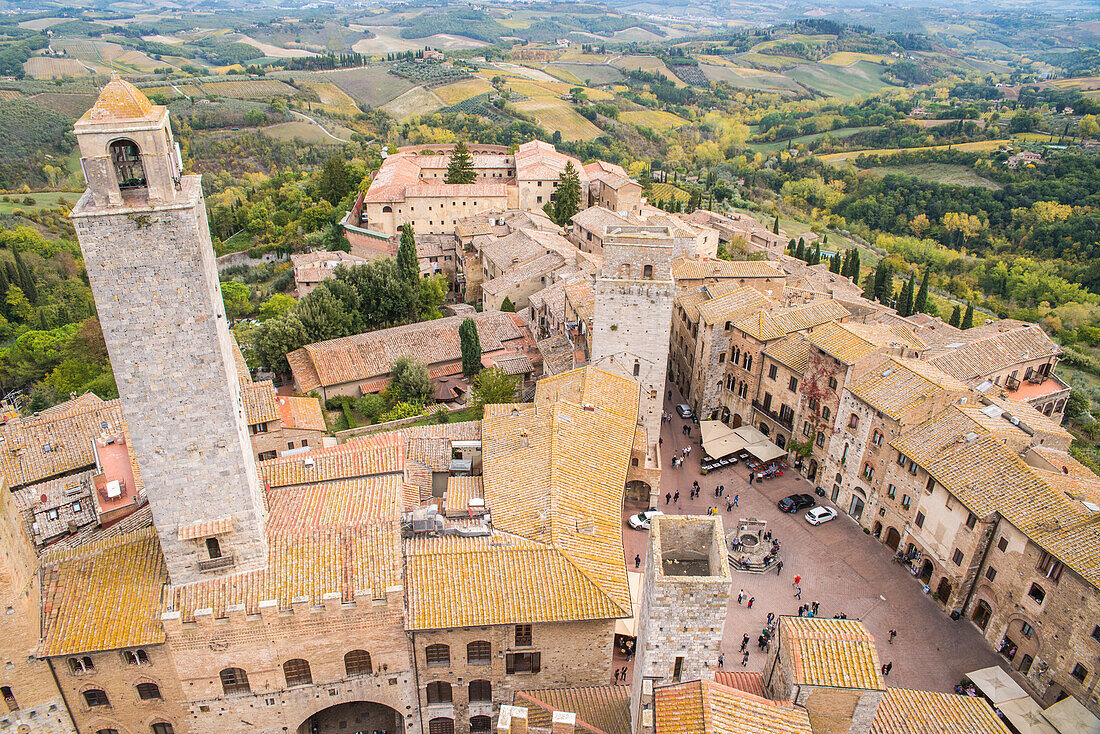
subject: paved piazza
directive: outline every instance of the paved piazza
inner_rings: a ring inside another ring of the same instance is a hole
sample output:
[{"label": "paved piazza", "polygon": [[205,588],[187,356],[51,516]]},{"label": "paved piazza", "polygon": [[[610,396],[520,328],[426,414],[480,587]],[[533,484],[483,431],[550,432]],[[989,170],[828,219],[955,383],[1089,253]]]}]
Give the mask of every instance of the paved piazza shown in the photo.
[{"label": "paved piazza", "polygon": [[[837,519],[820,526],[810,526],[803,518],[805,510],[793,515],[780,512],[775,503],[791,493],[813,493],[814,486],[790,469],[781,477],[748,485],[748,470],[741,464],[702,476],[699,471],[699,429],[695,425],[690,438],[681,433],[686,422],[674,415],[672,422],[664,425],[662,459],[664,468],[658,509],[670,514],[705,514],[709,506],[717,505],[727,533],[742,516],[763,519],[782,546],[783,566],[781,575],[745,573],[733,570],[732,597],[724,633],[725,670],[762,671],[767,656],[756,647],[768,613],[794,615],[802,604],[820,601],[819,616],[830,617],[840,613],[862,620],[876,639],[881,663],[894,663],[885,683],[889,686],[951,692],[965,672],[1002,662],[968,620],[952,621],[922,588],[921,583],[893,561],[893,552],[868,534],[839,507]],[[648,533],[631,529],[623,524],[627,563],[631,570],[637,553],[644,559]],[[716,484],[725,484],[727,496],[739,495],[739,505],[727,514],[724,501],[713,497]],[[681,468],[670,469],[672,455],[690,444],[692,452]],[[750,636],[748,665],[742,669],[740,647],[744,633]],[[796,599],[791,585],[796,574],[802,577],[802,600]],[[688,501],[693,480],[698,480],[702,489],[699,499]],[[680,502],[665,505],[664,493],[680,490]],[[624,510],[624,517],[645,507],[631,502]],[[890,628],[899,632],[892,645],[887,642]],[[739,607],[736,597],[742,587],[747,596]],[[821,504],[832,506],[827,498],[814,497]],[[749,597],[756,597],[751,610],[746,607]],[[672,412],[677,394],[665,408]]]}]

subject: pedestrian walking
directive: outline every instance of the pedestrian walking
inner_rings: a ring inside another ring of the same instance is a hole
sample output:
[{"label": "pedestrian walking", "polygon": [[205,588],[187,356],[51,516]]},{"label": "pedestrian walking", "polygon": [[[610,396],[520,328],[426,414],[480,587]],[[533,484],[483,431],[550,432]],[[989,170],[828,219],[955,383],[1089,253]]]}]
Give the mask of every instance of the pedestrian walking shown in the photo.
[{"label": "pedestrian walking", "polygon": [[663,446],[663,436],[661,437],[659,437],[659,446]]},{"label": "pedestrian walking", "polygon": [[620,680],[620,671],[617,667],[614,673],[614,678],[617,684]]},{"label": "pedestrian walking", "polygon": [[882,666],[882,674],[884,677],[889,675],[892,668],[892,661]]},{"label": "pedestrian walking", "polygon": [[770,612],[769,612],[767,616],[767,625],[771,625],[771,624],[774,619],[774,613]]},{"label": "pedestrian walking", "polygon": [[636,569],[640,568],[641,560],[640,554],[637,554],[634,560]]},{"label": "pedestrian walking", "polygon": [[783,561],[781,559],[777,564],[777,576],[781,573],[783,565]]},{"label": "pedestrian walking", "polygon": [[755,601],[755,597],[750,597],[749,602],[748,600],[747,608],[751,609]]},{"label": "pedestrian walking", "polygon": [[793,581],[792,586],[792,587],[796,587],[800,584],[801,580],[801,576],[796,574]]},{"label": "pedestrian walking", "polygon": [[889,631],[889,635],[888,644],[892,644],[893,640],[897,635],[897,633],[896,629],[890,629]]},{"label": "pedestrian walking", "polygon": [[812,601],[812,613],[816,616],[818,613],[820,604],[818,601],[814,601],[813,603]]},{"label": "pedestrian walking", "polygon": [[678,489],[677,489],[673,496],[673,501],[678,503],[679,499],[680,493]]},{"label": "pedestrian walking", "polygon": [[727,513],[732,512],[733,505],[731,501],[727,498],[726,509]]},{"label": "pedestrian walking", "polygon": [[801,596],[802,590],[800,586],[799,585],[796,589],[795,597],[800,600]]},{"label": "pedestrian walking", "polygon": [[743,653],[742,664],[743,667],[747,666],[747,665],[749,658],[749,653],[747,650]]},{"label": "pedestrian walking", "polygon": [[744,634],[740,649],[741,652],[745,652],[747,648],[748,643],[750,639],[748,634]]},{"label": "pedestrian walking", "polygon": [[666,492],[665,501],[666,505],[668,505],[672,497],[672,495],[670,492]]},{"label": "pedestrian walking", "polygon": [[739,503],[739,495],[735,494],[732,504],[735,507],[737,507]]},{"label": "pedestrian walking", "polygon": [[744,589],[741,589],[738,595],[737,599],[737,603],[740,605],[743,601],[745,596],[745,592]]},{"label": "pedestrian walking", "polygon": [[717,662],[718,664],[718,669],[723,669],[724,665],[724,654],[719,654]]}]

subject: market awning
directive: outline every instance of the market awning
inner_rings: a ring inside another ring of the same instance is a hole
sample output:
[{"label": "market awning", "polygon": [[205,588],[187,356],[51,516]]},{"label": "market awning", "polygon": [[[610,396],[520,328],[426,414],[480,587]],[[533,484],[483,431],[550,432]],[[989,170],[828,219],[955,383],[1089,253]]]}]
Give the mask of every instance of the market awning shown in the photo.
[{"label": "market awning", "polygon": [[1029,698],[1025,690],[1007,673],[998,666],[991,666],[965,674],[970,681],[999,709],[1001,703],[1021,698]]},{"label": "market awning", "polygon": [[770,461],[785,456],[787,451],[768,441],[763,441],[765,442],[748,445],[744,448],[761,461]]},{"label": "market awning", "polygon": [[762,432],[751,426],[741,426],[735,429],[731,428],[719,420],[700,421],[702,448],[705,455],[717,459],[745,450],[762,461],[768,461],[785,456],[787,452],[773,444]]},{"label": "market awning", "polygon": [[1084,734],[1100,734],[1100,720],[1073,697],[1068,697],[1043,710],[1043,717],[1061,734],[1079,733]]},{"label": "market awning", "polygon": [[629,618],[623,618],[616,620],[615,629],[615,634],[633,637],[637,637],[637,628],[640,609],[640,596],[642,584],[643,574],[639,572],[628,572],[628,580],[633,612],[633,616]]},{"label": "market awning", "polygon": [[[1050,724],[1046,719],[1041,708],[1029,697],[1008,700],[996,707],[1020,734],[1060,734],[1059,730]],[[1075,732],[1080,730],[1074,729]]]}]

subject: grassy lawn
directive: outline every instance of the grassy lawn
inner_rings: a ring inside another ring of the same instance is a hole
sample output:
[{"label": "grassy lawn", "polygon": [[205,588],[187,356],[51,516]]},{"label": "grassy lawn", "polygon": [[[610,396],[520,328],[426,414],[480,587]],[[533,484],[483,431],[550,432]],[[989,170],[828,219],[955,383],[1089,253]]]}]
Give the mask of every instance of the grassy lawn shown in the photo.
[{"label": "grassy lawn", "polygon": [[993,190],[998,190],[1003,188],[998,184],[981,176],[968,166],[957,164],[931,163],[922,163],[894,166],[882,166],[868,169],[880,175],[897,174],[911,176],[929,182],[981,187]]},{"label": "grassy lawn", "polygon": [[[52,209],[56,207],[63,201],[72,206],[82,194],[78,192],[43,192],[27,194],[9,194],[3,195],[11,200],[9,201],[0,200],[0,215],[11,215],[15,209],[21,209],[26,212],[30,212],[45,209]],[[28,196],[35,200],[35,204],[26,204],[22,201]]]},{"label": "grassy lawn", "polygon": [[787,72],[787,76],[807,87],[827,96],[842,98],[848,98],[875,92],[888,85],[882,80],[883,66],[866,61],[858,61],[848,66],[836,66],[825,64],[802,64]]},{"label": "grassy lawn", "polygon": [[1005,139],[981,141],[951,145],[925,146],[899,149],[873,149],[841,152],[821,156],[822,160],[835,165],[842,165],[851,159],[856,158],[863,154],[885,156],[894,155],[903,152],[953,149],[963,151],[990,151],[995,150],[1011,142]]},{"label": "grassy lawn", "polygon": [[[789,141],[793,144],[804,144],[826,136],[831,136],[835,138],[844,138],[863,131],[878,129],[879,126],[865,126],[861,127],[840,128],[833,130],[795,137]],[[773,152],[787,147],[788,140],[766,143],[751,143],[747,146],[755,152]]]},{"label": "grassy lawn", "polygon": [[[478,420],[482,417],[479,409],[475,407],[470,407],[451,413],[447,413],[448,423],[454,423],[474,420]],[[422,420],[409,424],[412,426],[420,426],[439,423],[434,414],[428,415]]]}]

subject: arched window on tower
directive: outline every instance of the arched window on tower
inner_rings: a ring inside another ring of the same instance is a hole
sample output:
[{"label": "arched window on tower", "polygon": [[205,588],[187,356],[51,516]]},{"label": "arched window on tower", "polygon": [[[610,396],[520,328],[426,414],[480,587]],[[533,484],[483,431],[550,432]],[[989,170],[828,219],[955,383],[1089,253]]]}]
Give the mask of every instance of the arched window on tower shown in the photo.
[{"label": "arched window on tower", "polygon": [[110,155],[120,190],[144,188],[147,186],[146,177],[139,148],[135,143],[129,140],[123,139],[110,143]]},{"label": "arched window on tower", "polygon": [[643,267],[643,277],[646,279],[653,279],[653,265],[648,264]]}]

